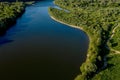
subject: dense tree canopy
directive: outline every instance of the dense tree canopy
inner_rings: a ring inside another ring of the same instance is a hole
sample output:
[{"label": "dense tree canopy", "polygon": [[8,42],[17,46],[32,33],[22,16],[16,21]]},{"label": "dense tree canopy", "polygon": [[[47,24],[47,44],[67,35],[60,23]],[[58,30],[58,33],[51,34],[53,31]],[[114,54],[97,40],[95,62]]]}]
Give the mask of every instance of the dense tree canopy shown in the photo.
[{"label": "dense tree canopy", "polygon": [[7,28],[8,30],[8,26],[9,27],[13,24],[14,24],[17,18],[18,17],[24,12],[25,8],[25,6],[23,2],[16,2],[12,3],[4,2],[0,2],[0,33],[4,32]]},{"label": "dense tree canopy", "polygon": [[[58,20],[59,20],[68,24],[74,25],[80,27],[82,27],[85,32],[89,35],[90,39],[90,43],[88,51],[87,59],[86,60],[83,64],[80,69],[81,69],[82,74],[75,79],[78,80],[83,80],[90,79],[91,77],[102,69],[105,63],[105,57],[106,55],[111,53],[110,51],[111,48],[111,51],[114,46],[114,49],[120,50],[120,45],[119,40],[120,34],[119,36],[120,26],[120,0],[55,0],[54,4],[55,3],[58,6],[62,8],[62,10],[55,8],[49,8],[49,12],[51,16]],[[112,35],[113,36],[114,40],[113,38],[111,41],[111,37]],[[115,33],[114,37],[113,35],[113,30]],[[116,30],[116,32],[114,31],[115,28]],[[69,11],[66,11],[67,10]],[[110,45],[107,45],[108,44]],[[109,48],[110,46],[110,49]]]}]

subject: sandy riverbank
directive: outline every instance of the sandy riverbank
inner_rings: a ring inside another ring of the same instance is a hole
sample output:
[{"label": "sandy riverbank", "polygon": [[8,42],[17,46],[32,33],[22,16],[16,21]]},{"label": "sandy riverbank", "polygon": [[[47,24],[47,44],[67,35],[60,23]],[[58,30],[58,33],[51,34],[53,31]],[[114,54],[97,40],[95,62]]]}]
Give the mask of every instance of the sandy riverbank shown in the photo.
[{"label": "sandy riverbank", "polygon": [[73,28],[76,28],[82,30],[84,29],[78,26],[68,24],[56,19],[52,16],[50,16],[52,19],[63,24],[64,24]]},{"label": "sandy riverbank", "polygon": [[[87,34],[88,33],[84,31],[84,29],[78,26],[68,24],[63,22],[59,20],[58,20],[52,16],[50,15],[51,18],[56,21],[60,23],[64,24],[73,28],[79,29],[85,32],[88,36],[89,38],[89,42],[91,39],[91,37],[90,39],[89,34]],[[87,57],[89,57],[89,54],[87,54]],[[90,45],[89,46],[90,48]],[[89,50],[89,49],[88,48],[88,50]]]}]

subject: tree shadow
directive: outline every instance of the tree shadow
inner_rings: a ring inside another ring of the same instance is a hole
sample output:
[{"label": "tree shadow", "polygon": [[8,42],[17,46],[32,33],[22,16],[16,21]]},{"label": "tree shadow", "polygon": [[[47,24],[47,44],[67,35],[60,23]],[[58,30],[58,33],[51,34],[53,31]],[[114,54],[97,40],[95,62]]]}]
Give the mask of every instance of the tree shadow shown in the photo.
[{"label": "tree shadow", "polygon": [[13,42],[13,40],[5,39],[0,39],[0,46],[4,45],[5,44]]}]

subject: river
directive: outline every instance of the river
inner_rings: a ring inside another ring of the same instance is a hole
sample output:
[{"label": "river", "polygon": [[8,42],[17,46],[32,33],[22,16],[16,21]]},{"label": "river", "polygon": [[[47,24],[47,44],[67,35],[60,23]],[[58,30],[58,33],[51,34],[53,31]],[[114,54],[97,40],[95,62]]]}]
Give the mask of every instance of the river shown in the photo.
[{"label": "river", "polygon": [[16,24],[7,31],[5,35],[0,37],[0,79],[3,80],[72,80],[80,73],[79,68],[81,64],[85,61],[87,51],[89,42],[88,36],[82,31],[78,29],[72,28],[66,25],[57,22],[51,19],[48,13],[48,7],[50,6],[54,6],[52,2],[53,1],[40,1],[42,2],[38,2],[31,6],[26,7],[26,10],[24,14],[18,19]]}]

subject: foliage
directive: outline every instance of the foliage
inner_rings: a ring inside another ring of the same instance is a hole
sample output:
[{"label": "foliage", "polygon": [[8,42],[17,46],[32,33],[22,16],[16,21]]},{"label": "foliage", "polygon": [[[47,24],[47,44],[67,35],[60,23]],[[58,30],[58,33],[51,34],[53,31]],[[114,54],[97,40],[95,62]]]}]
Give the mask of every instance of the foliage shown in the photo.
[{"label": "foliage", "polygon": [[119,65],[120,59],[120,55],[118,54],[114,55],[108,55],[108,68],[107,68],[99,73],[95,75],[95,77],[91,80],[119,80],[120,78],[119,74],[120,76],[120,63]]},{"label": "foliage", "polygon": [[14,24],[17,18],[18,17],[24,12],[25,6],[23,2],[15,2],[11,3],[5,2],[0,2],[0,33],[4,32],[7,28],[8,30],[8,26],[9,27],[13,24]]},{"label": "foliage", "polygon": [[120,25],[119,24],[115,27],[117,27],[115,30],[114,34],[113,32],[113,36],[110,40],[109,43],[108,43],[110,47],[118,51],[120,51]]},{"label": "foliage", "polygon": [[[82,74],[76,78],[78,79],[76,80],[83,80],[92,78],[93,75],[97,72],[101,70],[104,65],[104,55],[105,57],[108,53],[109,55],[109,50],[107,48],[107,44],[111,35],[112,35],[112,31],[116,26],[120,20],[120,8],[119,10],[120,1],[118,0],[55,0],[54,4],[55,3],[58,6],[62,8],[63,9],[51,8],[50,6],[49,11],[50,15],[56,19],[71,25],[74,25],[80,27],[89,35],[90,39],[90,43],[89,47],[86,61],[84,62],[80,68]],[[114,46],[118,46],[118,43],[117,45],[116,42],[112,45]],[[117,35],[119,35],[118,32]],[[67,10],[69,11],[66,11]]]}]

